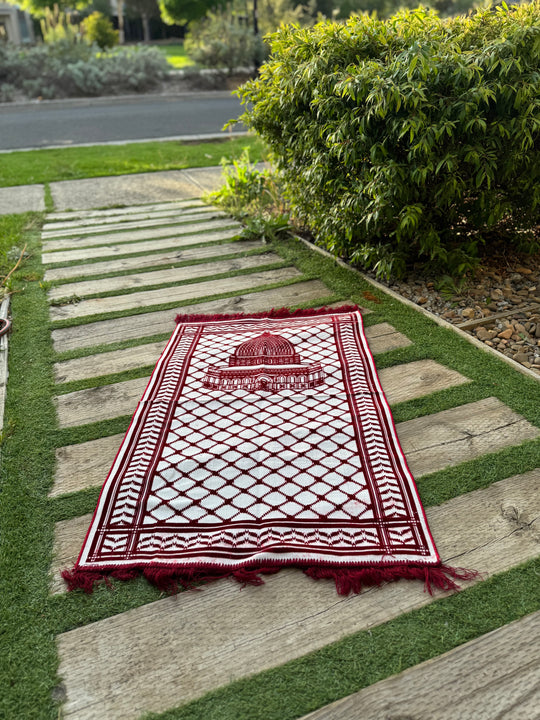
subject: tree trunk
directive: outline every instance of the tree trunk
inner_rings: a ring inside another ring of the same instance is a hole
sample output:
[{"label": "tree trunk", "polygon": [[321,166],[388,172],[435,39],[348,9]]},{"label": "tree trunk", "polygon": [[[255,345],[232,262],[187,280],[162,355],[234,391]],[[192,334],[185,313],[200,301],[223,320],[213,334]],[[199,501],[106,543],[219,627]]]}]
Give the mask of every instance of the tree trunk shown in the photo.
[{"label": "tree trunk", "polygon": [[123,45],[125,41],[124,22],[124,0],[117,0],[118,27],[119,37],[119,44]]},{"label": "tree trunk", "polygon": [[144,11],[141,15],[143,31],[143,39],[145,43],[149,43],[151,39],[150,34],[149,16]]}]

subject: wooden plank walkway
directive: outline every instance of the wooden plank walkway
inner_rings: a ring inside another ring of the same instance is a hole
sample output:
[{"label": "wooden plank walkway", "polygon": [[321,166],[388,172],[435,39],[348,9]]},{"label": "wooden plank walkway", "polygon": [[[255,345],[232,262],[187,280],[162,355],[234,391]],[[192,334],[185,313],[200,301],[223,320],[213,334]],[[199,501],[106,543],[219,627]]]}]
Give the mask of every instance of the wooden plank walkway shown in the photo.
[{"label": "wooden plank walkway", "polygon": [[467,643],[439,657],[419,665],[305,716],[303,720],[380,720],[384,718],[405,718],[412,720],[488,720],[518,718],[522,720],[537,720],[540,715],[540,611]]},{"label": "wooden plank walkway", "polygon": [[[86,317],[98,314],[118,312],[195,299],[195,298],[246,290],[302,277],[301,273],[293,267],[274,270],[260,271],[256,273],[234,277],[144,291],[137,292],[124,295],[110,296],[78,301],[64,305],[50,306],[50,318],[54,321]],[[268,260],[263,261],[256,255],[257,262],[253,266],[268,264]]]},{"label": "wooden plank walkway", "polygon": [[44,281],[52,281],[114,273],[128,272],[156,266],[183,263],[211,258],[243,253],[265,249],[265,245],[259,241],[238,241],[230,243],[183,249],[185,250],[172,249],[166,252],[116,259],[88,264],[73,265],[47,269],[44,275]]},{"label": "wooden plank walkway", "polygon": [[240,229],[238,225],[231,225],[230,227],[209,232],[193,232],[182,235],[175,234],[149,241],[140,240],[133,243],[128,242],[118,243],[113,241],[108,244],[86,248],[52,252],[42,252],[42,263],[51,265],[76,261],[85,261],[103,258],[111,258],[115,256],[124,256],[132,254],[140,254],[152,253],[158,250],[175,249],[206,243],[232,239],[239,235]]},{"label": "wooden plank walkway", "polygon": [[50,300],[74,296],[81,297],[108,292],[113,292],[136,289],[146,286],[173,284],[179,284],[186,281],[250,269],[282,262],[281,258],[275,254],[269,252],[234,259],[222,260],[193,265],[135,273],[94,280],[83,280],[76,282],[65,283],[49,291],[48,296]]},{"label": "wooden plank walkway", "polygon": [[[311,580],[298,571],[290,570],[269,576],[264,587],[246,587],[240,592],[235,582],[225,580],[210,584],[201,592],[188,592],[176,597],[168,598],[74,630],[59,636],[58,643],[61,661],[59,671],[68,689],[68,699],[64,708],[65,717],[80,720],[97,720],[101,717],[134,719],[149,711],[159,712],[194,699],[209,691],[231,682],[297,658],[362,629],[367,629],[427,604],[441,596],[424,594],[414,582],[396,582],[346,598],[338,597],[331,583]],[[443,560],[478,569],[487,577],[510,568],[538,554],[537,528],[517,533],[517,524],[507,510],[511,507],[526,511],[531,520],[540,514],[540,471],[511,478],[428,510],[427,516]]]},{"label": "wooden plank walkway", "polygon": [[[61,428],[73,427],[131,414],[147,385],[149,376],[60,395],[56,401],[59,424]],[[379,376],[388,401],[393,404],[423,396],[432,392],[468,382],[462,375],[446,368],[431,360],[423,360],[404,365],[394,366],[380,371]]]},{"label": "wooden plank walkway", "polygon": [[156,217],[134,220],[119,219],[113,222],[94,224],[87,226],[71,226],[62,228],[44,229],[42,233],[42,239],[47,240],[54,238],[63,238],[78,241],[88,235],[99,237],[98,233],[108,233],[120,231],[136,230],[140,228],[157,228],[172,225],[180,227],[185,224],[208,221],[217,218],[227,218],[224,212],[213,209],[200,208],[193,211],[180,211],[176,214],[167,216],[163,214]]},{"label": "wooden plank walkway", "polygon": [[46,240],[43,244],[44,253],[52,253],[63,250],[87,248],[111,244],[130,243],[142,240],[177,237],[187,234],[201,233],[212,230],[218,230],[233,227],[238,231],[242,228],[238,223],[229,219],[220,217],[215,219],[193,223],[179,223],[153,229],[129,230],[120,230],[116,232],[93,234],[86,234],[69,238],[55,239]]},{"label": "wooden plank walkway", "polygon": [[106,223],[111,217],[120,216],[129,217],[132,213],[152,213],[164,211],[168,214],[180,208],[203,207],[208,207],[199,197],[173,202],[167,202],[139,205],[133,205],[121,207],[98,210],[75,210],[63,212],[53,212],[47,215],[46,222],[62,221],[77,225],[79,224],[85,224],[87,219],[103,219]]},{"label": "wooden plank walkway", "polygon": [[46,221],[43,227],[43,232],[50,232],[54,230],[66,230],[70,228],[75,228],[79,230],[88,227],[94,227],[99,230],[102,226],[115,223],[130,222],[145,220],[156,220],[160,218],[172,218],[175,211],[179,214],[189,212],[190,215],[199,214],[208,214],[209,210],[208,206],[200,201],[196,204],[174,204],[175,207],[166,208],[162,206],[155,209],[146,209],[142,208],[138,211],[134,207],[132,213],[130,208],[109,213],[105,215],[74,219],[68,219],[53,221]]},{"label": "wooden plank walkway", "polygon": [[[52,283],[50,317],[59,325],[51,332],[56,353],[79,352],[83,356],[70,359],[59,357],[54,370],[59,393],[56,399],[60,428],[72,428],[133,413],[148,378],[105,383],[93,388],[61,394],[61,383],[88,380],[153,366],[173,326],[176,313],[256,312],[280,305],[319,304],[332,295],[320,280],[305,280],[295,266],[263,271],[258,267],[280,259],[264,253],[231,260],[225,255],[262,248],[260,243],[230,242],[240,228],[226,219],[207,222],[199,200],[124,209],[52,214],[47,232],[65,234],[45,242],[46,279]],[[62,716],[76,720],[138,718],[148,711],[162,712],[235,680],[297,658],[352,633],[382,623],[434,600],[412,583],[395,583],[348,598],[338,597],[331,583],[313,581],[297,571],[287,570],[269,578],[264,588],[247,587],[240,593],[235,582],[219,581],[198,592],[167,598],[59,635],[60,671],[67,694]],[[442,559],[482,571],[486,578],[538,555],[538,530],[534,522],[540,511],[540,469],[504,480],[426,511]],[[538,437],[540,431],[493,397],[397,424],[397,431],[412,472],[418,477]],[[52,498],[101,485],[123,436],[119,434],[59,448]],[[468,378],[430,359],[394,365],[379,372],[389,402],[398,403],[469,382]],[[75,560],[91,516],[84,516],[56,523],[51,592],[64,592],[59,572]],[[374,355],[411,344],[409,339],[384,322],[368,328],[367,335]],[[220,269],[246,260],[242,275],[214,280]],[[82,295],[100,292],[105,296],[62,304],[66,291]],[[179,262],[198,263],[174,269],[144,270]],[[126,341],[136,346],[106,351],[108,345]],[[181,225],[171,224],[183,213],[193,219]],[[354,718],[355,706],[345,714],[320,717]],[[151,309],[164,303],[179,305],[173,310]],[[400,703],[391,709],[396,717],[406,709]],[[121,311],[126,316],[109,320],[106,314]],[[103,273],[117,273],[113,278],[94,279]],[[105,314],[105,318],[92,322],[95,314]],[[61,327],[75,319],[80,325]],[[153,289],[132,291],[152,284]],[[212,222],[226,223],[218,230]],[[430,662],[446,662],[445,656]]]}]

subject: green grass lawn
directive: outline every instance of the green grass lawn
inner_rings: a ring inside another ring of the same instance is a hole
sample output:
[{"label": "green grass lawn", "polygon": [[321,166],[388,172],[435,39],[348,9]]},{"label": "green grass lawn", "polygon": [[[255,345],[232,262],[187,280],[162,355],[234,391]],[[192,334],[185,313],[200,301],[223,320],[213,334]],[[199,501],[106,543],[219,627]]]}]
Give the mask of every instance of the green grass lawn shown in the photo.
[{"label": "green grass lawn", "polygon": [[195,66],[195,63],[186,55],[183,43],[177,43],[179,44],[161,45],[155,45],[156,48],[165,55],[170,65],[176,69],[180,69]]},{"label": "green grass lawn", "polygon": [[239,157],[245,147],[249,148],[251,161],[257,162],[263,158],[264,146],[258,138],[244,136],[232,138],[204,143],[170,141],[137,143],[52,150],[17,151],[0,155],[0,187],[47,183],[56,181],[158,171],[212,166],[219,165],[223,157],[230,161]]}]

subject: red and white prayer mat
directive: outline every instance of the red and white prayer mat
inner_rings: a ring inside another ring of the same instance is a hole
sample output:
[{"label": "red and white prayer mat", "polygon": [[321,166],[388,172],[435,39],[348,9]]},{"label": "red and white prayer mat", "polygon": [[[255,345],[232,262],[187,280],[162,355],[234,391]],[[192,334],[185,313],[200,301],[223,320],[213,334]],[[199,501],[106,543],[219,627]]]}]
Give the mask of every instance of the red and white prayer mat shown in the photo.
[{"label": "red and white prayer mat", "polygon": [[153,584],[172,591],[205,580],[231,576],[243,583],[262,584],[261,575],[278,571],[283,566],[296,566],[313,578],[332,578],[340,595],[360,591],[362,587],[401,578],[423,579],[427,588],[456,589],[455,579],[467,579],[471,574],[441,565],[412,476],[408,468],[364,333],[361,315],[355,308],[348,308],[273,312],[255,316],[178,316],[177,326],[156,366],[102,490],[86,539],[74,569],[62,573],[69,587],[91,591],[95,582],[109,576],[127,580],[142,572]]}]

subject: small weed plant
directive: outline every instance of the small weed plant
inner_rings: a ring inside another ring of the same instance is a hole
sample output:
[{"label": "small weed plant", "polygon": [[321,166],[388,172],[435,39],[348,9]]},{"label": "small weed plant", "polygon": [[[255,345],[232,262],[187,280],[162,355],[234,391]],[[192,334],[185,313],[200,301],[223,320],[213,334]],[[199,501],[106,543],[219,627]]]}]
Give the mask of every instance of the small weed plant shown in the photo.
[{"label": "small weed plant", "polygon": [[240,157],[230,163],[226,161],[222,162],[224,182],[219,190],[208,195],[208,200],[220,206],[245,223],[244,238],[261,238],[269,243],[281,233],[290,229],[288,208],[284,203],[276,178],[270,169],[259,170],[250,160],[249,150],[245,149]]},{"label": "small weed plant", "polygon": [[312,28],[282,27],[270,37],[272,54],[256,77],[237,91],[248,108],[240,119],[266,142],[283,182],[284,191],[292,211],[329,250],[384,277],[402,276],[410,265],[458,277],[473,269],[485,247],[497,242],[513,250],[537,248],[534,232],[540,201],[540,1],[479,11],[468,17],[442,19],[433,11],[422,9],[402,11],[384,22],[366,14],[354,17],[344,23],[322,22]]}]

